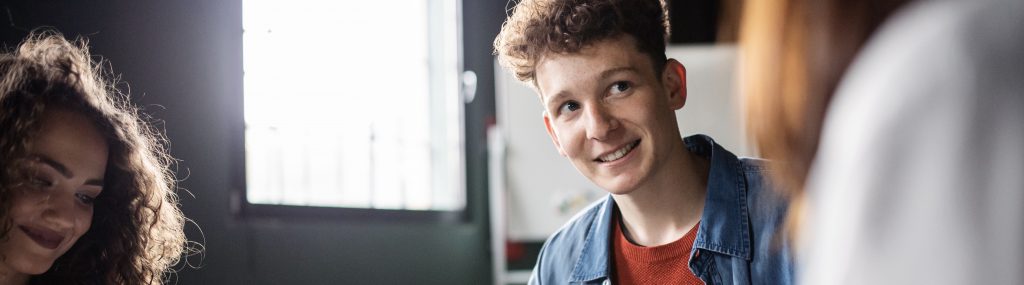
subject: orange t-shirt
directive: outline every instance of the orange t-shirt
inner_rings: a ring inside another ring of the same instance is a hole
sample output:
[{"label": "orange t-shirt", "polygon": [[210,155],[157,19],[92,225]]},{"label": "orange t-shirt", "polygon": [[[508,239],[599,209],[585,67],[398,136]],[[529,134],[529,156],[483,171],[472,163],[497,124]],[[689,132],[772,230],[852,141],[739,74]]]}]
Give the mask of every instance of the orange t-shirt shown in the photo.
[{"label": "orange t-shirt", "polygon": [[686,234],[681,238],[668,244],[652,247],[645,247],[634,244],[627,239],[621,228],[620,222],[615,221],[613,242],[615,261],[615,284],[627,285],[632,284],[669,284],[698,285],[705,284],[690,271],[688,265],[691,251],[699,224],[699,222]]}]

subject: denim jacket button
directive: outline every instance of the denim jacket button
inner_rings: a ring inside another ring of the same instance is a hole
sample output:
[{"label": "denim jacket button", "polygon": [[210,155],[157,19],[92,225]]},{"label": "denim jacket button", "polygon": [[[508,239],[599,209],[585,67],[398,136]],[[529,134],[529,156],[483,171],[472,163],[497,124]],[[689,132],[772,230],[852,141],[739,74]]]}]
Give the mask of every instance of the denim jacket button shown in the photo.
[{"label": "denim jacket button", "polygon": [[608,279],[605,280],[601,283],[604,285],[610,285],[611,283],[612,282]]}]

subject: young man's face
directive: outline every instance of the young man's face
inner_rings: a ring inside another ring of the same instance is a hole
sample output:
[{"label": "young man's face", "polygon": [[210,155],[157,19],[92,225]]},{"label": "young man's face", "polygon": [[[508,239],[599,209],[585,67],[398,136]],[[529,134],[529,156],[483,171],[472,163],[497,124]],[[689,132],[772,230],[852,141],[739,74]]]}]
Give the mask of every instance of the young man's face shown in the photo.
[{"label": "young man's face", "polygon": [[579,171],[600,187],[614,194],[627,194],[643,186],[655,175],[678,175],[669,172],[682,170],[665,169],[665,163],[669,158],[673,148],[682,146],[674,112],[685,104],[685,73],[681,64],[671,59],[662,72],[655,72],[650,58],[637,50],[635,42],[631,36],[619,36],[592,44],[576,53],[568,54],[546,54],[536,67],[536,84],[545,109],[544,120],[549,134],[561,154],[569,159]]}]

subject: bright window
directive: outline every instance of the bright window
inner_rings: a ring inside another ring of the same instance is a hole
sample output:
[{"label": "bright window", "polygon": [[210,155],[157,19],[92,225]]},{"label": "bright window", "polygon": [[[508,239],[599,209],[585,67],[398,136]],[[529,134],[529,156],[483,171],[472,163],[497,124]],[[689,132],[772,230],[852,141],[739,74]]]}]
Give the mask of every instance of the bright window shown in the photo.
[{"label": "bright window", "polygon": [[271,0],[243,0],[243,48],[246,179],[246,200],[252,204],[384,209],[428,210],[462,210],[465,206],[462,127],[462,105],[457,78],[460,66],[456,0],[355,1]]}]

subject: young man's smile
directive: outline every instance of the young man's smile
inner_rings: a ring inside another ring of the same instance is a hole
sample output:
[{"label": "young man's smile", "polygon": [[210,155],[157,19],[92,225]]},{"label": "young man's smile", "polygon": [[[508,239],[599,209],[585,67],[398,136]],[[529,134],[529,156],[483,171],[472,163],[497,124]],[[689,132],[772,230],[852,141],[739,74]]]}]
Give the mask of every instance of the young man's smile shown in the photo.
[{"label": "young man's smile", "polygon": [[594,159],[595,162],[604,163],[611,163],[620,161],[624,157],[632,152],[639,144],[641,140],[638,140],[628,143],[621,147],[605,154],[600,155]]},{"label": "young man's smile", "polygon": [[664,72],[655,70],[650,58],[637,50],[635,40],[629,36],[620,36],[594,43],[577,53],[567,54],[549,54],[538,64],[536,85],[546,109],[544,120],[553,141],[561,154],[569,159],[579,171],[604,189],[616,194],[626,194],[643,187],[651,179],[682,170],[663,168],[673,151],[682,151],[682,144],[673,111],[682,107],[684,100],[679,76],[661,78]]},{"label": "young man's smile", "polygon": [[[745,284],[753,282],[791,285],[793,264],[786,247],[777,241],[778,217],[786,217],[786,209],[765,182],[763,161],[737,157],[705,135],[696,134],[682,138],[675,112],[685,106],[687,95],[686,67],[665,54],[670,29],[665,1],[645,0],[521,0],[515,6],[494,42],[500,65],[511,70],[518,80],[533,84],[544,108],[543,119],[546,130],[560,155],[568,159],[579,172],[609,195],[578,213],[544,243],[528,284],[537,285],[591,283],[642,284]],[[541,176],[536,179],[557,180],[563,177]],[[692,263],[720,265],[691,267]]]}]

